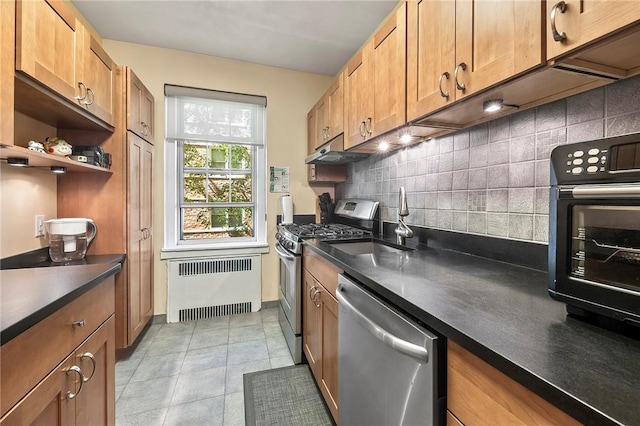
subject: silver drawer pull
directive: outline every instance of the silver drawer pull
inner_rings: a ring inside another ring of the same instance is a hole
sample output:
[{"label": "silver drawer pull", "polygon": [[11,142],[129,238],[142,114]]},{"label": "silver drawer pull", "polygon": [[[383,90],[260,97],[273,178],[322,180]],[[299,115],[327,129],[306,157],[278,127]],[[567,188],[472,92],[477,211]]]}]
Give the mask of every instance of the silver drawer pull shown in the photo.
[{"label": "silver drawer pull", "polygon": [[83,327],[87,324],[86,323],[85,319],[79,319],[81,320],[76,320],[72,322],[72,327]]},{"label": "silver drawer pull", "polygon": [[77,392],[75,393],[70,392],[72,391],[67,391],[66,394],[66,398],[70,400],[75,398],[81,392],[84,381],[84,376],[81,369],[77,366],[74,365],[67,370],[66,373],[67,377],[72,372],[77,374],[80,376],[79,387]]},{"label": "silver drawer pull", "polygon": [[86,382],[92,379],[96,371],[96,362],[95,358],[93,354],[89,352],[87,352],[80,356],[80,360],[84,360],[86,358],[90,359],[92,363],[92,372],[89,377],[85,377],[83,373],[83,382]]}]

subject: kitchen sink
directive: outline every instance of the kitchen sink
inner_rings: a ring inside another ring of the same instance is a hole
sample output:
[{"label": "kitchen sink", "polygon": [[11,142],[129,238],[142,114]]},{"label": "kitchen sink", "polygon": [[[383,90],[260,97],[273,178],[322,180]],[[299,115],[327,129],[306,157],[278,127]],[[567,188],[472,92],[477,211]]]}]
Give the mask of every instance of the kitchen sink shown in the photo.
[{"label": "kitchen sink", "polygon": [[414,250],[408,247],[392,246],[382,242],[374,241],[366,241],[364,242],[353,242],[331,243],[331,246],[338,250],[350,255],[374,254],[391,253],[400,254],[404,252]]}]

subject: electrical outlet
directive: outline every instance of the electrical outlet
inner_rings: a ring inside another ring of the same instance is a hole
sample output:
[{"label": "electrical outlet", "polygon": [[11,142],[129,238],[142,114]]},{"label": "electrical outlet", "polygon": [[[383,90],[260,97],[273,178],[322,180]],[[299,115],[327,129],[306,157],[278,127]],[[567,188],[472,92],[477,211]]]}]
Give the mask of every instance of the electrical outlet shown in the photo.
[{"label": "electrical outlet", "polygon": [[35,218],[35,237],[40,237],[44,236],[44,215],[36,215]]}]

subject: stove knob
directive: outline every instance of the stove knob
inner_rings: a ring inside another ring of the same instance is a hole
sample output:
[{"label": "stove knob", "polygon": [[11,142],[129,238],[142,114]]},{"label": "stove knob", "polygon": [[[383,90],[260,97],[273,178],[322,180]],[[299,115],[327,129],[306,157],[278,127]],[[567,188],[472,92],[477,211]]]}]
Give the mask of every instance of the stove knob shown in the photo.
[{"label": "stove knob", "polygon": [[291,249],[293,249],[294,245],[294,243],[290,241],[286,243],[286,248]]}]

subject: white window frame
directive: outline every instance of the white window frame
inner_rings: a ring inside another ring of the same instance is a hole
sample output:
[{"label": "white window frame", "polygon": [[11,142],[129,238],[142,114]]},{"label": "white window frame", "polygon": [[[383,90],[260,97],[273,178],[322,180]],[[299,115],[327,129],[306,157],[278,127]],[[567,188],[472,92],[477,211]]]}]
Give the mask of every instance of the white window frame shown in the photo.
[{"label": "white window frame", "polygon": [[[226,238],[218,242],[214,240],[180,240],[180,233],[180,197],[182,181],[180,160],[182,161],[178,140],[165,138],[164,145],[164,212],[165,216],[164,225],[164,247],[161,255],[161,259],[169,259],[180,255],[170,254],[190,251],[262,248],[261,253],[268,249],[266,234],[267,225],[266,214],[267,195],[266,138],[266,107],[264,111],[263,132],[264,145],[260,146],[249,146],[252,150],[252,178],[254,190],[254,237]],[[170,119],[167,115],[166,100],[165,101],[165,120]]]}]

